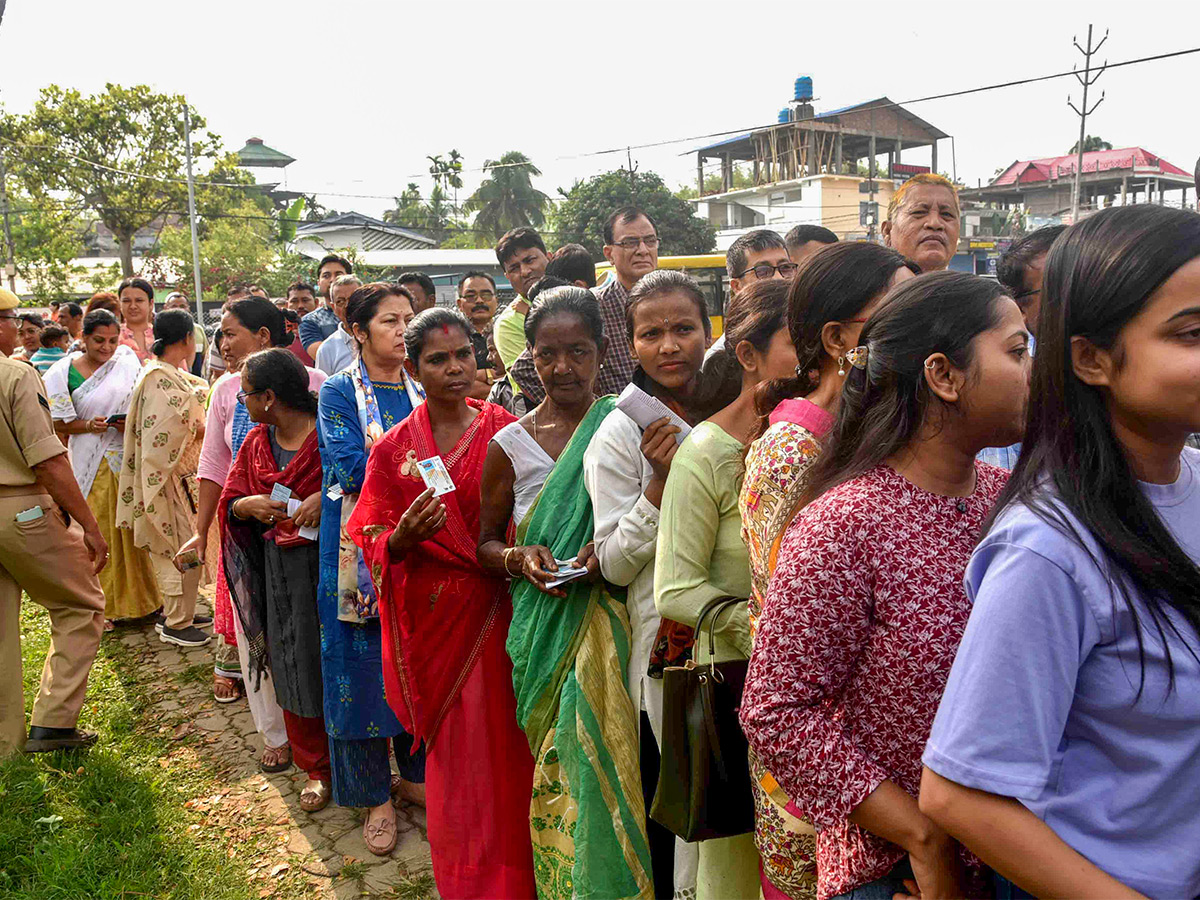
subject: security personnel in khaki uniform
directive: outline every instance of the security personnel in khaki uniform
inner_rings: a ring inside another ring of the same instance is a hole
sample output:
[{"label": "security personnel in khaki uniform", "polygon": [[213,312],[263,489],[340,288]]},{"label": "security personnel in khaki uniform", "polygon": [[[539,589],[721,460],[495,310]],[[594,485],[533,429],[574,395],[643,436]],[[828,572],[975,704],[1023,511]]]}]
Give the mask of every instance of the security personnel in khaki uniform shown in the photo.
[{"label": "security personnel in khaki uniform", "polygon": [[[75,479],[65,449],[53,430],[48,401],[38,372],[28,364],[6,358],[17,344],[17,296],[0,288],[0,394],[0,755],[23,749],[34,752],[91,745],[97,736],[75,728],[103,628],[104,597],[96,574],[107,561],[108,547]],[[48,611],[51,623],[51,648],[46,660],[26,742],[19,621],[22,590]]]}]

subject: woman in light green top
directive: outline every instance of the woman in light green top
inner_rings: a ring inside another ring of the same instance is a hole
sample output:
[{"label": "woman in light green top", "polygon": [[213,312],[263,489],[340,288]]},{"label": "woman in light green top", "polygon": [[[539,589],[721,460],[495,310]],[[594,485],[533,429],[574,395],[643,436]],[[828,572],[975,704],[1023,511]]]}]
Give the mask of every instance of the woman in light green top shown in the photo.
[{"label": "woman in light green top", "polygon": [[[742,523],[738,500],[742,481],[744,447],[758,425],[753,393],[761,381],[791,376],[798,362],[786,326],[786,284],[778,280],[757,282],[737,295],[726,310],[726,347],[705,363],[700,393],[717,403],[733,394],[733,400],[692,430],[674,457],[663,495],[655,570],[655,605],[662,616],[694,627],[701,610],[713,599],[723,596],[749,597],[751,590],[749,555],[741,535]],[[697,890],[697,900],[759,896],[759,861],[752,834],[701,842]],[[715,629],[715,661],[748,659],[751,647],[747,610],[744,602],[721,613]],[[707,647],[699,641],[695,650],[699,662],[707,662]]]}]

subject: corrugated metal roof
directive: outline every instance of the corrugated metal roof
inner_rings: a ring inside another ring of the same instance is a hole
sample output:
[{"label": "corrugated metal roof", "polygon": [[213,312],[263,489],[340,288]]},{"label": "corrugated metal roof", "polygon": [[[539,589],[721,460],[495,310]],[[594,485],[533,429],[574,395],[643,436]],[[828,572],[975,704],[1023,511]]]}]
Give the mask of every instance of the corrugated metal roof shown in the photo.
[{"label": "corrugated metal roof", "polygon": [[[1157,169],[1160,173],[1189,177],[1189,173],[1139,146],[1119,149],[1084,152],[1082,168],[1084,173],[1118,169],[1146,168]],[[1077,158],[1076,153],[1057,156],[1015,161],[988,186],[1001,186],[1049,181],[1056,177],[1066,177],[1074,174]]]}]

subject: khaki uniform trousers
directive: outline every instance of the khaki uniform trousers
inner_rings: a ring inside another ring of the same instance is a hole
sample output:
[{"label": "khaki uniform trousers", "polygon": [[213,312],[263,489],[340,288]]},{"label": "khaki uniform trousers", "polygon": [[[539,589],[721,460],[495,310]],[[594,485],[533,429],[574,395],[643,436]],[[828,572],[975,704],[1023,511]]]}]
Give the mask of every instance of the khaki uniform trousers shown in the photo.
[{"label": "khaki uniform trousers", "polygon": [[[104,596],[90,560],[80,523],[64,524],[64,517],[48,495],[36,485],[22,488],[0,486],[0,755],[22,750],[26,739],[19,618],[22,589],[50,614],[51,640],[31,718],[32,725],[57,728],[75,728],[83,704],[88,676],[103,633]],[[38,504],[45,514],[30,522],[15,522],[15,515]]]}]

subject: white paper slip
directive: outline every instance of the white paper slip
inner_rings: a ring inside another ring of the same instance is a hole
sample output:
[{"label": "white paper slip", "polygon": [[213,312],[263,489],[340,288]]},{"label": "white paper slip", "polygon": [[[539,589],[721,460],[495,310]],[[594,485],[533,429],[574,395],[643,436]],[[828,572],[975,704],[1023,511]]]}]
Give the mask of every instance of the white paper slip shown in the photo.
[{"label": "white paper slip", "polygon": [[690,426],[658,399],[631,383],[621,392],[615,406],[627,415],[644,430],[654,422],[665,417],[674,425],[680,429],[676,437],[677,443],[681,443],[691,430]]},{"label": "white paper slip", "polygon": [[340,483],[335,482],[326,492],[326,496],[332,501],[336,501],[344,497],[344,491]]},{"label": "white paper slip", "polygon": [[276,483],[271,492],[270,497],[271,501],[288,502],[293,496],[291,489],[280,483]]},{"label": "white paper slip", "polygon": [[554,575],[555,577],[545,583],[545,587],[552,588],[587,575],[588,573],[586,566],[580,567],[573,565],[574,560],[556,560],[558,568]]},{"label": "white paper slip", "polygon": [[[319,526],[305,526],[297,529],[297,534],[301,537],[313,541],[317,541],[319,534]],[[299,499],[293,497],[287,500],[287,511],[289,517],[294,517],[302,502]]]},{"label": "white paper slip", "polygon": [[426,486],[434,489],[434,496],[440,496],[452,492],[456,489],[440,455],[426,459],[417,462],[418,470]]}]

